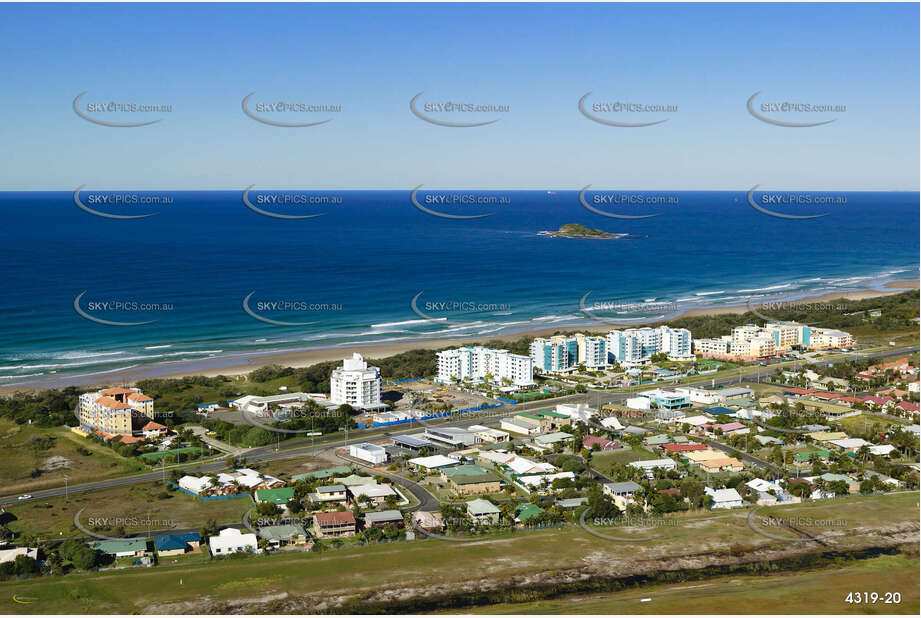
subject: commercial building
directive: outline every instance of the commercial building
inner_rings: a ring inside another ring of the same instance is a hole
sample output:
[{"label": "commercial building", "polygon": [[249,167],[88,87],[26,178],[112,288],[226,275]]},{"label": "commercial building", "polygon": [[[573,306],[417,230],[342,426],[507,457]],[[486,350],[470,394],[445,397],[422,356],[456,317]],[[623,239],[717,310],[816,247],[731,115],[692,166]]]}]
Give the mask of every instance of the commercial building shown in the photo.
[{"label": "commercial building", "polygon": [[281,419],[287,418],[310,402],[322,408],[327,415],[336,412],[338,405],[331,402],[325,395],[312,393],[294,392],[289,393],[285,392],[277,395],[265,396],[246,396],[227,402],[230,406],[239,410],[253,415],[267,417],[275,417]]},{"label": "commercial building", "polygon": [[81,394],[78,401],[77,415],[81,428],[87,431],[96,430],[110,434],[131,436],[154,418],[154,403],[152,398],[143,394],[138,388],[108,388],[99,391]]},{"label": "commercial building", "polygon": [[375,465],[387,462],[387,453],[384,447],[368,443],[354,444],[349,446],[349,455]]},{"label": "commercial building", "polygon": [[333,370],[330,379],[330,400],[335,404],[347,404],[356,409],[365,410],[382,409],[381,392],[382,381],[379,369],[368,365],[360,354],[354,353],[351,358],[345,359],[342,366]]},{"label": "commercial building", "polygon": [[435,428],[427,427],[424,434],[425,438],[439,445],[446,445],[455,448],[464,448],[476,444],[477,440],[475,434],[467,430],[454,427],[441,427]]}]

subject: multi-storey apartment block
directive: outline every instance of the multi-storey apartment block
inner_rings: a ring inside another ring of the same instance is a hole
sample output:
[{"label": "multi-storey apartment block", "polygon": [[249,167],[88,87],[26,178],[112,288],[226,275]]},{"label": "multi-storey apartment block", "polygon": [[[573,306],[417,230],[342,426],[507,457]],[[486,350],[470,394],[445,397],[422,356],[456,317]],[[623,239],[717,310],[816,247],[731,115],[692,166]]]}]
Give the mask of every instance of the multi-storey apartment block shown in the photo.
[{"label": "multi-storey apartment block", "polygon": [[330,380],[330,401],[335,404],[347,404],[357,409],[375,409],[381,407],[381,391],[382,381],[378,367],[369,366],[360,354],[356,353],[352,357],[343,361],[343,365],[333,370]]},{"label": "multi-storey apartment block", "polygon": [[77,413],[80,426],[87,430],[97,430],[111,434],[130,435],[154,419],[154,403],[152,398],[144,394],[137,388],[120,388],[116,387],[83,394],[79,397]]},{"label": "multi-storey apartment block", "polygon": [[468,379],[474,381],[484,380],[498,384],[506,383],[516,386],[528,386],[533,384],[533,363],[530,357],[511,353],[507,350],[486,348],[481,346],[467,347],[442,351],[437,354],[438,374],[436,381],[444,383],[459,382]]}]

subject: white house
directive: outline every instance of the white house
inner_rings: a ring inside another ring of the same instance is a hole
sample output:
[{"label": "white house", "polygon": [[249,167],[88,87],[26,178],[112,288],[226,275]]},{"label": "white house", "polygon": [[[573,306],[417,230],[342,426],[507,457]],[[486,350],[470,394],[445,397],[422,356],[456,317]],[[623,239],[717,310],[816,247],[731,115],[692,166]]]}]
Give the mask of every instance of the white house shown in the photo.
[{"label": "white house", "polygon": [[645,397],[634,397],[626,399],[625,406],[630,409],[637,410],[649,410],[651,407],[651,402],[649,398]]},{"label": "white house", "polygon": [[349,446],[349,455],[358,459],[374,464],[381,464],[387,462],[387,452],[383,447],[369,443],[354,444]]},{"label": "white house", "polygon": [[742,498],[735,488],[723,489],[714,489],[707,487],[705,493],[713,498],[712,509],[728,509],[736,507],[741,507],[743,504]]},{"label": "white house", "polygon": [[573,403],[569,404],[558,404],[555,409],[557,413],[562,414],[568,417],[573,421],[582,421],[588,423],[594,417],[598,415],[598,410],[589,406],[584,403]]},{"label": "white house", "polygon": [[217,536],[210,537],[208,542],[211,552],[215,556],[246,552],[258,552],[258,543],[256,534],[252,533],[244,533],[237,529],[233,528],[225,528],[219,532]]},{"label": "white house", "polygon": [[677,470],[677,464],[673,459],[667,458],[660,458],[662,459],[647,460],[630,462],[628,465],[643,470],[645,474],[648,478],[653,478],[655,469],[660,469],[664,471]]}]

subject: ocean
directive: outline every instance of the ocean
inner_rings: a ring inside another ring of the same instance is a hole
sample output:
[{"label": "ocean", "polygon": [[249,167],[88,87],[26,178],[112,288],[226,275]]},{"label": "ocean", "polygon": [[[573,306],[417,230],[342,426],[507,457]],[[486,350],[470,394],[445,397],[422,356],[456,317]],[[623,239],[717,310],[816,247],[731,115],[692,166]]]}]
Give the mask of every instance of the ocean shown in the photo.
[{"label": "ocean", "polygon": [[[783,203],[756,201],[776,211],[829,216],[795,220],[766,215],[749,205],[746,192],[620,192],[616,206],[586,193],[587,209],[577,191],[420,191],[414,204],[409,191],[251,192],[248,207],[241,191],[139,193],[114,207],[102,197],[110,192],[82,191],[79,203],[102,214],[158,214],[128,221],[94,215],[78,206],[71,192],[0,192],[3,250],[0,343],[0,385],[54,383],[158,363],[195,363],[202,368],[234,365],[233,358],[261,353],[460,337],[488,337],[542,328],[598,324],[597,315],[628,328],[630,321],[671,315],[687,309],[793,299],[831,292],[881,288],[889,280],[918,278],[919,228],[918,192],[847,192],[820,206],[802,199]],[[555,238],[538,233],[573,222],[627,236],[615,239]],[[256,213],[254,208],[275,214],[323,214],[308,219],[283,219]],[[630,219],[604,217],[596,211],[657,217]],[[450,219],[423,212],[487,216],[473,219]],[[271,195],[290,201],[278,207]]]}]

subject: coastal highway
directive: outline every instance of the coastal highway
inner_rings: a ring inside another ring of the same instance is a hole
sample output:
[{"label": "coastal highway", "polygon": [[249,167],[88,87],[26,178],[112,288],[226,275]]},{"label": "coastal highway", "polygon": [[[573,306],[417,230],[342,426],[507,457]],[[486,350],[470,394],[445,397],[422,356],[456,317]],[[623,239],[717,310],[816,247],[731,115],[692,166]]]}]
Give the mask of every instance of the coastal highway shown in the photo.
[{"label": "coastal highway", "polygon": [[[368,430],[358,430],[354,432],[357,437],[345,440],[337,436],[322,437],[313,444],[307,439],[289,442],[283,450],[277,450],[270,446],[247,450],[243,454],[249,462],[261,462],[294,457],[311,456],[324,449],[358,443],[387,435],[394,427]],[[590,391],[582,395],[572,395],[487,410],[475,417],[462,417],[461,422],[479,422],[531,409],[538,409],[562,403],[576,401],[586,401],[594,407],[607,403],[621,403],[633,394],[629,392],[613,393],[602,391]],[[68,486],[67,493],[82,493],[104,489],[158,481],[163,479],[163,471],[154,471],[145,473]],[[728,385],[743,381],[746,377],[784,367],[791,367],[793,363],[773,365],[767,367],[757,366],[742,368],[738,374],[715,379],[704,379],[682,384],[688,386]],[[0,496],[0,506],[7,506],[65,495],[64,486],[47,489],[31,491],[29,500],[18,500],[18,495]],[[850,358],[873,359],[914,353],[919,350],[918,346],[897,348],[862,354],[854,353]],[[220,460],[199,464],[191,461],[180,469],[193,469],[208,473],[223,471],[226,467],[225,460]],[[451,425],[459,422],[458,417],[448,417],[443,420],[426,422],[427,426]],[[395,430],[402,433],[417,430],[414,423]],[[749,462],[762,466],[772,467],[769,463],[758,460]],[[658,384],[667,388],[667,382]]]}]

